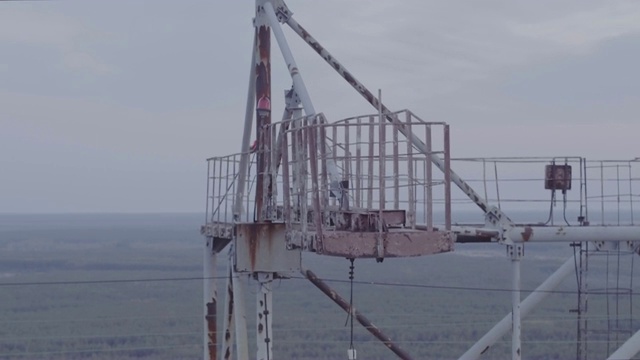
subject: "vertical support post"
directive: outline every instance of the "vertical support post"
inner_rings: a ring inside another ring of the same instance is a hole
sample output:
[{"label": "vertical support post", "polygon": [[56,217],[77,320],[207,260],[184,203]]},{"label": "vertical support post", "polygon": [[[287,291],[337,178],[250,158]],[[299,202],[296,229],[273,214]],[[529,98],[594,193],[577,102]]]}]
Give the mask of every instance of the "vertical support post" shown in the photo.
[{"label": "vertical support post", "polygon": [[[327,157],[326,146],[326,131],[327,121],[322,117],[320,117],[322,126],[319,129],[319,141],[321,170],[322,208],[327,208],[329,204],[329,191],[328,182],[329,176],[327,173],[327,162],[326,155]],[[327,220],[324,216],[323,218],[323,223]]]},{"label": "vertical support post", "polygon": [[[385,167],[386,163],[385,134],[385,120],[382,113],[382,109],[380,106],[379,111],[379,124],[378,122],[379,129],[379,147],[378,151],[379,163],[379,184],[380,220],[382,220],[382,212],[385,208],[385,201],[386,203],[385,194],[385,175],[386,171]],[[382,92],[379,88],[378,94],[379,100],[380,105],[381,103]]]},{"label": "vertical support post", "polygon": [[264,9],[264,5],[260,5],[261,0],[256,0],[256,26],[255,35],[257,40],[256,44],[255,83],[256,118],[257,152],[256,206],[257,221],[265,221],[264,199],[269,196],[268,190],[271,185],[265,175],[268,171],[268,164],[269,157],[267,152],[270,150],[270,138],[269,133],[265,134],[266,127],[271,124],[271,56],[270,51],[271,29],[265,17]]},{"label": "vertical support post", "polygon": [[[574,245],[574,253],[577,246],[579,249],[580,254],[579,263],[577,264],[578,278],[578,298],[577,321],[577,332],[576,357],[578,359],[586,359],[588,352],[588,344],[589,338],[588,333],[588,328],[589,324],[588,319],[588,295],[589,291],[588,286],[588,278],[589,242]],[[575,254],[574,256],[574,263],[575,261]]]},{"label": "vertical support post", "polygon": [[355,206],[360,208],[362,205],[361,198],[362,176],[362,172],[361,155],[362,157],[361,148],[361,144],[362,140],[361,138],[362,134],[361,127],[362,119],[358,116],[356,126],[356,162],[355,191]]},{"label": "vertical support post", "polygon": [[444,175],[444,181],[445,203],[445,225],[447,230],[451,230],[451,175],[451,171],[450,142],[450,136],[449,125],[445,123],[444,128],[444,168],[445,166]]},{"label": "vertical support post", "polygon": [[[207,189],[206,196],[205,219],[205,223],[209,222],[209,204],[211,200],[210,195],[212,188],[211,168],[211,164],[212,160],[208,158],[207,163],[207,180],[206,185]],[[213,211],[213,204],[211,210]]]},{"label": "vertical support post", "polygon": [[220,200],[224,199],[224,223],[229,222],[233,219],[230,215],[229,208],[230,201],[228,201],[227,197],[228,193],[232,186],[235,181],[235,175],[234,177],[235,172],[231,172],[232,157],[226,157],[225,162],[226,166],[225,187],[224,185],[225,192],[224,197]]},{"label": "vertical support post", "polygon": [[[385,170],[386,161],[385,120],[382,113],[382,108],[379,106],[379,145],[378,151],[379,159],[379,203],[378,232],[376,240],[376,254],[377,252],[376,261],[378,262],[382,262],[384,255],[384,248],[383,244],[385,233],[383,212],[385,208],[385,199],[386,187],[385,183],[386,169]],[[379,103],[381,104],[382,91],[379,89],[378,93]]]},{"label": "vertical support post", "polygon": [[[338,133],[337,129],[338,129],[336,124],[334,124],[330,127],[332,127],[332,161],[337,164],[338,158],[337,160],[338,144]],[[338,199],[342,197],[340,195],[338,192],[334,192],[334,197],[332,203],[332,205],[336,206],[336,203],[339,203]]]},{"label": "vertical support post", "polygon": [[[280,159],[278,158],[279,152],[276,148],[277,142],[277,129],[275,125],[271,125],[270,128],[271,129],[270,134],[266,134],[271,137],[269,143],[270,145],[269,152],[271,156],[269,163],[269,177],[270,181],[269,188],[269,192],[267,210],[269,220],[282,220],[278,216],[277,205],[278,191],[277,176],[279,163]],[[280,124],[284,127],[284,122]]]},{"label": "vertical support post", "polygon": [[521,360],[521,306],[520,302],[521,282],[520,272],[521,268],[521,260],[523,248],[523,245],[519,244],[509,245],[507,246],[512,265],[512,360]]},{"label": "vertical support post", "polygon": [[633,227],[634,223],[634,212],[633,201],[634,203],[633,194],[633,189],[632,182],[633,184],[632,169],[632,163],[630,160],[627,164],[628,168],[629,184],[629,196],[630,212],[631,224]]},{"label": "vertical support post", "polygon": [[[351,165],[352,160],[351,156],[350,131],[350,124],[348,120],[344,124],[344,141],[343,148],[344,146],[343,165],[343,182],[348,180],[347,186],[342,188],[353,188],[353,171]],[[347,191],[343,191],[342,195],[346,198],[341,199],[343,207],[343,210],[348,210],[347,204],[348,202],[348,197],[345,197]]]},{"label": "vertical support post", "polygon": [[373,206],[373,178],[374,174],[373,170],[374,166],[374,132],[375,128],[374,121],[375,121],[373,116],[370,116],[369,121],[369,129],[368,136],[369,134],[368,151],[368,166],[367,199],[367,210],[371,210]]},{"label": "vertical support post", "polygon": [[306,144],[304,134],[304,129],[308,124],[308,116],[303,119],[303,120],[300,128],[297,129],[298,151],[298,159],[299,157],[297,172],[300,183],[299,194],[300,194],[301,214],[300,220],[302,225],[303,234],[307,232],[308,224],[308,205],[307,182],[308,175],[307,166],[307,161],[308,157]]},{"label": "vertical support post", "polygon": [[272,285],[273,275],[270,273],[257,273],[258,286],[257,297],[257,360],[273,360],[272,343],[272,338],[273,334],[272,325]]},{"label": "vertical support post", "polygon": [[[433,231],[433,170],[431,161],[426,161],[425,165],[426,169],[426,181],[425,185],[426,197],[425,212],[427,227],[427,231]],[[427,124],[425,130],[425,136],[427,156],[432,156],[432,140],[431,125]]]},{"label": "vertical support post", "polygon": [[223,222],[222,213],[224,212],[220,210],[221,203],[225,198],[225,194],[222,187],[223,177],[223,172],[222,170],[223,158],[217,159],[218,165],[218,175],[216,179],[214,174],[214,181],[218,180],[217,181],[218,185],[218,190],[217,194],[218,198],[214,203],[215,209],[212,211],[217,212],[217,222]]},{"label": "vertical support post", "polygon": [[[499,210],[500,208],[501,210],[501,202],[500,198],[499,185],[498,170],[497,165],[498,161],[494,159],[493,164],[494,162],[494,174],[496,193],[496,198]],[[553,216],[551,219],[551,225],[553,225]]]},{"label": "vertical support post", "polygon": [[483,168],[483,179],[484,191],[484,195],[485,199],[489,200],[488,195],[487,185],[486,168],[486,159],[483,158],[482,160]]},{"label": "vertical support post", "polygon": [[599,225],[605,225],[605,215],[604,198],[605,200],[604,191],[604,165],[603,161],[600,161],[600,190],[601,194],[600,198],[601,212],[601,224]]},{"label": "vertical support post", "polygon": [[[285,132],[282,137],[280,153],[281,153],[282,164],[283,182],[283,213],[285,220],[286,229],[290,229],[291,225],[291,193],[290,195],[291,189],[289,166],[289,160],[288,137],[289,135]],[[295,134],[292,131],[291,134]],[[295,143],[295,140],[292,142]]]},{"label": "vertical support post", "polygon": [[[413,146],[410,141],[407,141],[408,172],[408,180],[409,204],[408,219],[412,229],[415,229],[416,221],[416,212],[415,185],[414,173],[413,150]],[[406,111],[406,127],[408,134],[412,134],[411,113],[408,111]]]},{"label": "vertical support post", "polygon": [[233,285],[234,299],[235,327],[237,358],[240,359],[249,359],[248,342],[245,305],[244,286],[243,282],[239,278],[238,274],[233,268],[232,273],[234,278]]},{"label": "vertical support post", "polygon": [[204,301],[205,308],[204,319],[204,359],[216,360],[217,342],[217,321],[216,317],[217,301],[217,293],[215,277],[216,271],[216,264],[217,256],[213,250],[213,238],[209,237],[206,241],[206,245],[204,251],[203,266],[204,274],[203,278]]},{"label": "vertical support post", "polygon": [[587,162],[586,158],[581,158],[582,160],[582,165],[584,177],[584,196],[585,218],[585,222],[589,223],[590,219],[589,217],[588,196],[588,183],[587,166]]},{"label": "vertical support post", "polygon": [[319,239],[322,239],[322,213],[320,207],[320,203],[318,181],[319,181],[316,140],[317,140],[317,131],[318,123],[314,121],[306,130],[306,134],[309,150],[309,157],[311,176],[311,186],[312,184],[311,196],[313,204],[313,218],[316,235]]},{"label": "vertical support post", "polygon": [[395,124],[393,124],[393,163],[394,185],[394,210],[399,210],[399,172],[400,174],[399,167],[399,146],[398,142],[399,134],[398,126]]}]

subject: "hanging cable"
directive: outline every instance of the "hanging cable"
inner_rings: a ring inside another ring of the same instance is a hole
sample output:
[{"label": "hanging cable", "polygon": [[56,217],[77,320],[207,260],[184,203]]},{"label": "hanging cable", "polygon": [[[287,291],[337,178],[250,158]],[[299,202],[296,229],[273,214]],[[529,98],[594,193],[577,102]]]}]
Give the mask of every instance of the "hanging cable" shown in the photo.
[{"label": "hanging cable", "polygon": [[353,296],[354,274],[354,258],[349,258],[350,263],[349,272],[350,288],[349,311],[347,319],[345,326],[350,323],[350,343],[348,351],[348,360],[356,360],[356,351],[353,344],[354,332],[353,313],[354,315],[353,300]]},{"label": "hanging cable", "polygon": [[550,206],[548,219],[544,222],[544,225],[548,225],[550,221],[551,222],[552,222],[553,214],[553,207],[555,200],[555,190],[552,190],[551,193]]}]

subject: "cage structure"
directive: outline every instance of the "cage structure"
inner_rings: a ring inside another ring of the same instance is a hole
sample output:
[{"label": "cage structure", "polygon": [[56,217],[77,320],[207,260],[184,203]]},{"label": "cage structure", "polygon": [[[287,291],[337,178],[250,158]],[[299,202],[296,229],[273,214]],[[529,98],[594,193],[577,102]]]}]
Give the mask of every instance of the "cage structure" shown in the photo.
[{"label": "cage structure", "polygon": [[[242,202],[244,216],[235,220],[253,222],[260,217],[273,224],[284,223],[287,248],[350,258],[374,258],[418,256],[453,250],[450,201],[442,201],[434,206],[434,198],[449,199],[451,190],[450,180],[439,171],[440,177],[435,175],[432,163],[399,133],[398,125],[388,122],[377,114],[355,117],[331,123],[327,122],[323,114],[318,115],[279,122],[267,126],[263,133],[270,137],[263,142],[274,146],[262,149],[267,160],[264,173],[256,172],[255,160],[251,164],[245,186],[249,190],[240,199],[236,199],[235,193],[240,154],[209,159],[207,215],[208,222],[203,229],[204,234],[222,239],[232,240],[234,220],[232,212],[238,200]],[[427,123],[406,110],[391,114],[396,118],[403,118],[402,124],[408,131],[425,136],[427,145],[433,153],[442,155],[448,168],[448,126],[443,123]],[[434,213],[445,214],[445,221],[438,226],[434,226]],[[256,199],[262,202],[262,214],[257,214]],[[256,186],[258,176],[265,178],[260,189]],[[328,171],[332,167],[337,170],[338,177]]]},{"label": "cage structure", "polygon": [[[221,352],[228,359],[235,343],[238,358],[248,359],[247,338],[242,289],[238,279],[242,274],[256,280],[256,359],[270,359],[272,355],[272,281],[299,272],[353,317],[356,310],[302,265],[302,251],[350,258],[377,258],[427,255],[451,251],[455,242],[490,242],[505,246],[511,269],[511,312],[474,344],[460,359],[477,359],[502,336],[511,333],[511,358],[522,359],[521,322],[562,280],[575,271],[575,257],[571,257],[521,302],[521,265],[525,245],[537,243],[594,244],[611,244],[637,252],[640,230],[633,211],[636,198],[631,190],[625,195],[625,181],[605,182],[618,188],[613,192],[602,188],[599,198],[590,198],[593,187],[586,160],[580,157],[558,157],[549,159],[459,159],[464,163],[482,169],[482,176],[467,174],[467,167],[454,164],[461,173],[453,172],[449,149],[449,129],[446,124],[424,122],[408,111],[393,112],[382,103],[381,91],[377,97],[299,24],[283,0],[256,0],[255,33],[241,153],[208,159],[207,224],[201,229],[206,239],[204,265],[205,335],[205,358],[215,359],[217,346],[215,280],[215,256],[230,243],[231,266],[229,271]],[[378,112],[330,123],[315,107],[280,24],[285,24],[308,45]],[[292,81],[291,89],[285,91],[285,110],[281,122],[271,123],[271,35],[277,42]],[[636,332],[610,356],[628,359],[640,351],[640,332]],[[401,359],[412,358],[358,314],[357,320]],[[467,207],[482,211],[483,222],[468,223],[452,219],[452,206],[461,209]],[[521,221],[514,216],[516,209],[532,210],[540,207],[549,209],[548,216],[540,222],[525,217]],[[589,203],[600,201],[602,213],[600,227],[590,222]],[[617,226],[605,226],[605,209],[617,205]],[[608,178],[604,169],[615,169],[619,177],[627,168],[601,163],[600,183]],[[485,196],[474,190],[474,180],[483,181]],[[626,200],[631,213],[629,225],[623,225]],[[256,133],[255,147],[250,145],[254,118]],[[629,189],[638,176],[629,171]],[[493,165],[493,184],[486,172]],[[535,171],[508,168],[529,167],[533,164]],[[355,358],[355,350],[350,348],[348,358]]]}]

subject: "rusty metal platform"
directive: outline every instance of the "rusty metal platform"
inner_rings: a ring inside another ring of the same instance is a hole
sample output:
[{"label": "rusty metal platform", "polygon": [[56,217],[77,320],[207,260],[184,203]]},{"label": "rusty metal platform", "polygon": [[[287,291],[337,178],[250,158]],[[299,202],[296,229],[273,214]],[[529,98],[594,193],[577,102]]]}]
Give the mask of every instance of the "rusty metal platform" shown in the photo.
[{"label": "rusty metal platform", "polygon": [[[333,231],[323,233],[322,236],[310,236],[302,247],[317,254],[350,258],[378,258],[410,257],[430,255],[446,252],[453,251],[454,237],[450,231],[431,231],[404,229],[392,229],[387,232],[367,232]],[[291,234],[293,238],[303,239],[302,233],[294,230]]]}]

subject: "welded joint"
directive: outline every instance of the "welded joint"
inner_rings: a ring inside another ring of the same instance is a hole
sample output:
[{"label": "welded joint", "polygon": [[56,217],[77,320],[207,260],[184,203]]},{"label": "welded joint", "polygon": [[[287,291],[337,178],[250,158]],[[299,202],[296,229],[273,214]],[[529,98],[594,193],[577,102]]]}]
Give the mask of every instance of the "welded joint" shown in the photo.
[{"label": "welded joint", "polygon": [[282,0],[270,0],[274,8],[277,18],[280,23],[286,23],[290,18],[293,14],[293,13]]},{"label": "welded joint", "polygon": [[629,241],[628,240],[627,245],[630,251],[637,253],[639,256],[640,254],[640,242],[633,241]]}]

